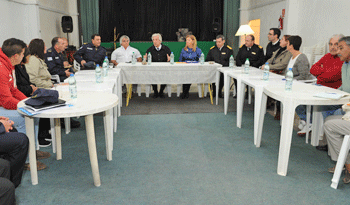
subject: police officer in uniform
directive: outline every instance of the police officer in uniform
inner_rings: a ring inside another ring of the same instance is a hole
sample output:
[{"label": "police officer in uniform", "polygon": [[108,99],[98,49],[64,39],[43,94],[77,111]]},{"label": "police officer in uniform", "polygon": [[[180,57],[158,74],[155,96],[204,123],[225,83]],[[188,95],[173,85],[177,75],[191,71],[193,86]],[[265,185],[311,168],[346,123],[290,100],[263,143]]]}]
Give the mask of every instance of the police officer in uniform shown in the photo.
[{"label": "police officer in uniform", "polygon": [[[233,51],[231,47],[223,44],[225,44],[225,37],[222,35],[218,35],[216,38],[216,46],[211,47],[210,50],[207,55],[206,60],[207,61],[215,61],[215,62],[220,64],[224,67],[228,67],[229,65],[229,58],[233,55]],[[224,76],[222,72],[220,75],[219,92],[218,96],[221,98],[223,97],[222,94],[222,89],[224,85]],[[212,84],[213,91],[213,95],[215,98],[216,94],[216,87],[215,83]]]},{"label": "police officer in uniform", "polygon": [[82,69],[95,69],[95,68],[98,63],[101,67],[106,55],[106,49],[100,46],[101,44],[101,38],[99,34],[95,34],[91,36],[91,41],[93,42],[83,45],[74,55],[74,59],[80,64]]},{"label": "police officer in uniform", "polygon": [[250,66],[258,68],[263,65],[264,61],[264,52],[262,47],[254,43],[255,38],[254,37],[253,35],[247,35],[245,40],[245,44],[241,46],[236,57],[236,65],[238,66],[242,66],[245,62],[248,57],[250,64]]},{"label": "police officer in uniform", "polygon": [[71,68],[65,68],[64,65],[64,58],[62,52],[63,52],[65,48],[63,39],[62,39],[58,37],[54,37],[51,42],[52,46],[52,47],[48,49],[45,55],[45,62],[51,75],[59,75],[60,79],[61,83],[62,82],[74,72]]}]

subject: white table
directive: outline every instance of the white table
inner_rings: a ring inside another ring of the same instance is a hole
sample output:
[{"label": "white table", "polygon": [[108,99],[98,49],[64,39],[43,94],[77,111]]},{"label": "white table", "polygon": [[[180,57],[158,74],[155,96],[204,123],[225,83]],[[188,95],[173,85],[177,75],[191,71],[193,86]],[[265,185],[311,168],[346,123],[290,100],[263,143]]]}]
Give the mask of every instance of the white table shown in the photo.
[{"label": "white table", "polygon": [[[295,108],[299,105],[327,105],[344,104],[349,102],[350,96],[344,97],[339,100],[335,100],[313,97],[314,94],[322,92],[328,92],[344,94],[349,94],[342,91],[327,87],[293,82],[293,86],[292,91],[288,92],[285,91],[285,87],[283,86],[268,85],[264,87],[261,103],[261,108],[266,108],[267,95],[281,102],[283,106],[282,125],[280,139],[280,144],[279,151],[277,172],[279,175],[286,176],[287,172],[290,151],[292,138],[293,127]],[[261,138],[264,119],[265,109],[260,109],[260,118],[258,122],[258,142],[260,145]]]},{"label": "white table", "polygon": [[[96,148],[93,114],[101,112],[104,112],[105,137],[106,141],[106,150],[107,160],[112,160],[112,148],[111,135],[113,135],[111,117],[113,113],[112,109],[118,105],[118,96],[114,94],[102,92],[78,92],[78,98],[70,102],[75,104],[70,107],[67,106],[55,109],[45,111],[32,117],[27,116],[27,115],[19,110],[18,111],[25,116],[26,132],[29,139],[29,155],[30,167],[36,167],[35,139],[34,130],[34,118],[55,118],[56,141],[57,151],[56,156],[57,160],[62,160],[61,136],[60,118],[74,117],[79,116],[85,116],[85,122],[89,152],[93,178],[95,186],[101,186],[98,164]],[[37,169],[31,169],[32,184],[34,185],[38,184],[38,180]],[[61,99],[68,101],[67,97],[68,93],[63,96],[60,96]],[[24,106],[24,100],[18,103],[18,107]]]},{"label": "white table", "polygon": [[214,83],[218,84],[219,80],[217,76],[217,68],[222,67],[222,65],[216,63],[212,64],[205,62],[203,65],[199,63],[176,63],[172,65],[168,62],[152,62],[151,65],[143,65],[140,61],[135,64],[127,63],[121,63],[116,67],[121,69],[121,74],[120,72],[121,79],[119,83],[120,90],[123,84],[174,84],[205,83]]}]

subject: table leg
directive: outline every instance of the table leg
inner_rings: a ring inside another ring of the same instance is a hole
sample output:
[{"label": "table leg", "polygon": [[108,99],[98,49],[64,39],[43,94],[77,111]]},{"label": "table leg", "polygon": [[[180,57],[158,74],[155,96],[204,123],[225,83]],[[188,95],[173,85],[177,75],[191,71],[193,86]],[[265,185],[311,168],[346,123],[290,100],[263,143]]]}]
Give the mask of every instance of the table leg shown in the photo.
[{"label": "table leg", "polygon": [[218,69],[216,72],[216,105],[218,105],[218,95],[219,93],[218,94],[219,88],[219,84],[220,76],[220,72]]},{"label": "table leg", "polygon": [[294,116],[296,105],[295,106],[292,100],[288,100],[283,102],[283,106],[284,112],[282,118],[282,125],[281,130],[280,145],[279,150],[278,163],[277,172],[279,175],[286,176],[287,174],[288,165],[290,152],[292,137],[293,128]]},{"label": "table leg", "polygon": [[87,138],[89,153],[92,171],[93,178],[94,182],[94,185],[98,187],[101,185],[99,170],[98,165],[97,152],[96,148],[95,135],[94,128],[93,115],[88,115],[86,116],[85,117],[85,122],[86,126]]},{"label": "table leg", "polygon": [[[262,108],[265,114],[266,110],[266,105],[265,107],[262,101],[263,89],[263,88],[259,86],[257,86],[253,89],[255,89],[255,95],[254,112],[254,145],[257,145],[258,136],[259,124],[259,120],[261,119],[260,114],[261,114],[261,110]],[[260,147],[260,142],[259,145]]]},{"label": "table leg", "polygon": [[106,110],[104,113],[104,125],[105,135],[106,149],[107,160],[110,161],[112,160],[113,140],[113,129],[111,125],[112,125],[112,118],[111,120],[112,115],[112,111],[110,110]]},{"label": "table leg", "polygon": [[[264,118],[266,110],[267,97],[263,92],[261,98],[261,103],[260,107],[261,107],[259,116],[258,120],[258,124],[256,140],[256,147],[260,147],[261,143],[262,135],[262,130],[264,122]],[[255,103],[259,103],[259,101],[257,99]],[[256,99],[258,98],[256,97],[255,97]],[[255,130],[255,127],[254,128]]]},{"label": "table leg", "polygon": [[242,119],[243,107],[244,101],[244,97],[245,91],[244,93],[245,86],[244,82],[243,84],[240,78],[238,78],[237,81],[237,113],[237,127],[240,128],[241,128]]},{"label": "table leg", "polygon": [[50,125],[51,129],[50,127],[51,132],[52,144],[53,153],[56,153],[56,139],[55,126],[55,122],[54,118],[50,118]]},{"label": "table leg", "polygon": [[62,154],[61,137],[61,129],[60,118],[55,118],[55,126],[56,142],[56,149],[57,153],[56,154],[56,158],[57,160],[61,160],[62,158]]},{"label": "table leg", "polygon": [[37,185],[38,183],[38,178],[37,171],[36,166],[37,168],[36,157],[35,140],[34,123],[34,119],[30,117],[25,116],[26,133],[29,139],[29,161],[31,169],[30,168],[32,183],[32,185]]},{"label": "table leg", "polygon": [[224,114],[227,115],[228,105],[229,98],[230,84],[229,86],[230,82],[230,77],[228,76],[226,72],[224,72]]}]

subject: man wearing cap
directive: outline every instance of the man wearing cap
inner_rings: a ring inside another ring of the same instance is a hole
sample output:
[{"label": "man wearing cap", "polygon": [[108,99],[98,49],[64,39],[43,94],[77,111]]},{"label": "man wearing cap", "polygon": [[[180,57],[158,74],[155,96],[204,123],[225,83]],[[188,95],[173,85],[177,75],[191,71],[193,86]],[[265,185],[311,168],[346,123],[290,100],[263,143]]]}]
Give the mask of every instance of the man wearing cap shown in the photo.
[{"label": "man wearing cap", "polygon": [[74,55],[74,59],[82,66],[82,69],[95,69],[97,63],[101,66],[106,55],[106,49],[101,46],[101,37],[99,34],[95,34],[91,36],[91,43],[86,44],[81,47]]},{"label": "man wearing cap", "polygon": [[51,75],[59,75],[60,81],[62,82],[67,78],[69,77],[72,72],[73,74],[73,70],[69,68],[65,68],[64,64],[64,60],[65,60],[62,53],[65,49],[64,39],[58,37],[54,37],[51,42],[52,46],[52,47],[48,49],[45,55],[45,63],[46,63],[48,67],[48,71],[49,71]]}]

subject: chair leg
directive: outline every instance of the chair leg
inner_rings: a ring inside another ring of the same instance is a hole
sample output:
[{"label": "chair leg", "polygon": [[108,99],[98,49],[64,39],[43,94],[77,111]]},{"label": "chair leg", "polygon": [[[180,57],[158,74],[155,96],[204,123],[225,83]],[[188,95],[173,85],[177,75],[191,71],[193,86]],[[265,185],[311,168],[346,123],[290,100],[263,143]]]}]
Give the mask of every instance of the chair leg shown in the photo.
[{"label": "chair leg", "polygon": [[52,145],[53,153],[56,153],[56,140],[55,125],[54,118],[50,118],[50,128],[52,141]]},{"label": "chair leg", "polygon": [[150,84],[146,84],[145,87],[146,97],[148,98],[151,91],[151,85]]},{"label": "chair leg", "polygon": [[200,98],[204,97],[202,95],[202,88],[200,84],[197,85],[198,89],[198,93],[199,97]]},{"label": "chair leg", "polygon": [[64,118],[65,128],[65,130],[66,134],[69,134],[71,130],[70,118]]},{"label": "chair leg", "polygon": [[177,97],[180,97],[181,89],[182,88],[182,84],[177,84]]},{"label": "chair leg", "polygon": [[204,97],[207,97],[208,89],[208,85],[210,84],[203,84],[204,86],[204,90],[203,88],[204,92]]},{"label": "chair leg", "polygon": [[350,144],[350,137],[349,135],[345,135],[344,138],[339,154],[333,177],[331,181],[332,181],[331,187],[335,189],[337,189],[337,188],[342,171],[342,169],[344,166],[347,156],[349,152]]},{"label": "chair leg", "polygon": [[171,91],[172,85],[171,84],[167,84],[167,85],[166,89],[167,87],[168,97],[171,97]]},{"label": "chair leg", "polygon": [[141,84],[138,84],[137,88],[137,92],[139,97],[141,96]]},{"label": "chair leg", "polygon": [[247,86],[248,92],[248,104],[251,104],[251,101],[252,89],[251,87]]}]

